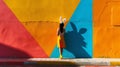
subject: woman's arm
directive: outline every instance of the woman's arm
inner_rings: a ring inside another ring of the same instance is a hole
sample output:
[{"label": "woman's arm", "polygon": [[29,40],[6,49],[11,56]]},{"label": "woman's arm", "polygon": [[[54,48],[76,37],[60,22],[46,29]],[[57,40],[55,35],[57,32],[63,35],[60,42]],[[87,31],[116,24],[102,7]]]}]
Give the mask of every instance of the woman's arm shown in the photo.
[{"label": "woman's arm", "polygon": [[57,35],[59,35],[59,27],[57,30]]}]

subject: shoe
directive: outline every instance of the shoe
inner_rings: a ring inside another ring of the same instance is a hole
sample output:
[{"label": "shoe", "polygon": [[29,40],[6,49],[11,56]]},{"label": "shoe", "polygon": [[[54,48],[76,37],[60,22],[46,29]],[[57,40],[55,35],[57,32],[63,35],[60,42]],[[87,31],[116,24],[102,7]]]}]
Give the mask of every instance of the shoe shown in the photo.
[{"label": "shoe", "polygon": [[63,58],[61,54],[60,57],[61,60]]}]

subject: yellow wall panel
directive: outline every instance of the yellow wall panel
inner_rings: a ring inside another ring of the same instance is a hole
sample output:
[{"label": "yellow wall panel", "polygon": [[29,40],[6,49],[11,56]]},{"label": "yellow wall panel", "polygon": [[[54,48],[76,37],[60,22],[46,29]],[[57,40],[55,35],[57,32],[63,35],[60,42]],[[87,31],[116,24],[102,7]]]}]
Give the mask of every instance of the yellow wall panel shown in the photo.
[{"label": "yellow wall panel", "polygon": [[32,0],[4,0],[6,4],[7,4],[17,17],[20,21],[24,22],[29,21],[57,21],[59,20],[59,16],[61,16],[66,17],[69,21],[69,19],[77,6],[80,1],[81,0],[34,0],[36,1]]}]

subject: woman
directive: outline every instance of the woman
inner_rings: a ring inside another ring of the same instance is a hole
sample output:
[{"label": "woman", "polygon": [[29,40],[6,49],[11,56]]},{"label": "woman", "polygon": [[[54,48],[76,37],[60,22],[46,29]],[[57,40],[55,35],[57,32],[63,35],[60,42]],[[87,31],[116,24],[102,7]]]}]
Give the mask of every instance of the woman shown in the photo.
[{"label": "woman", "polygon": [[66,19],[65,17],[62,21],[62,17],[60,17],[60,22],[58,30],[58,35],[57,33],[58,37],[58,43],[60,55],[60,58],[62,58],[63,48],[65,48],[64,35],[65,31],[64,26],[64,24],[66,20]]}]

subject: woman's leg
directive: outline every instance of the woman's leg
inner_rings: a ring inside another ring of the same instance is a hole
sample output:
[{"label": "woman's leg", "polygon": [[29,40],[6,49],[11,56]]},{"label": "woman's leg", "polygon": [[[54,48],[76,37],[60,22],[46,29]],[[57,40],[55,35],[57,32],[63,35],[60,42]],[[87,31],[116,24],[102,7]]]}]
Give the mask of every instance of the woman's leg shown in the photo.
[{"label": "woman's leg", "polygon": [[63,49],[63,48],[59,48],[60,56],[60,58],[64,58],[62,57]]}]

